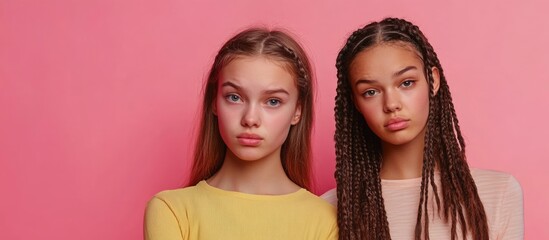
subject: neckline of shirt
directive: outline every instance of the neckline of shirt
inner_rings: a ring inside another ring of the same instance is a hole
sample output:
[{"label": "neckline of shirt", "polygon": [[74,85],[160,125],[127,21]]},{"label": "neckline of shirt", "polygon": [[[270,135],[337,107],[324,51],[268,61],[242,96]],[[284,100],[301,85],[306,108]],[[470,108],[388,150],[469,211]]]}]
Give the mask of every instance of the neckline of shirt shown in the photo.
[{"label": "neckline of shirt", "polygon": [[243,198],[249,199],[264,200],[285,200],[298,197],[308,192],[305,188],[301,188],[294,192],[286,194],[278,195],[271,195],[253,194],[227,190],[222,189],[209,185],[205,180],[201,180],[196,186],[205,190],[218,194],[228,196]]},{"label": "neckline of shirt", "polygon": [[[419,186],[421,185],[422,177],[416,177],[418,178],[402,179],[381,179],[381,185],[385,187],[414,187]],[[437,170],[434,173],[434,179],[437,184],[440,180],[440,174]]]}]

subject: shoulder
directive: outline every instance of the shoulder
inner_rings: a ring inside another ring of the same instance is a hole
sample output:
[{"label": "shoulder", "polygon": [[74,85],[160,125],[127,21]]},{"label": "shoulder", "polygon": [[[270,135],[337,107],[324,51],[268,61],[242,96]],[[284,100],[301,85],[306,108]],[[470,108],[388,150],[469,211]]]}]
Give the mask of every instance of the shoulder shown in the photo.
[{"label": "shoulder", "polygon": [[522,189],[517,179],[510,174],[496,171],[488,170],[472,169],[471,172],[477,186],[478,192],[487,215],[488,221],[491,225],[491,232],[496,236],[500,237],[504,236],[505,239],[522,239],[524,232],[523,199]]},{"label": "shoulder", "polygon": [[165,201],[171,201],[176,200],[187,197],[195,196],[198,191],[199,193],[200,189],[196,186],[190,186],[192,187],[178,188],[180,189],[165,190],[158,193],[154,195],[153,199],[159,199]]},{"label": "shoulder", "polygon": [[334,225],[337,225],[337,215],[336,208],[323,199],[312,193],[302,188],[299,193],[299,197],[290,199],[284,203],[287,205],[285,208],[291,211],[294,216],[301,216],[306,217],[309,221],[313,221],[317,225],[330,228]]},{"label": "shoulder", "polygon": [[517,193],[521,193],[522,189],[518,181],[515,177],[508,173],[497,171],[492,170],[476,169],[471,169],[471,173],[476,185],[479,190],[492,191],[508,191]]},{"label": "shoulder", "polygon": [[165,190],[156,194],[147,202],[146,209],[146,216],[151,219],[163,219],[162,222],[166,221],[166,219],[178,219],[179,222],[186,222],[184,220],[189,213],[204,209],[209,204],[208,200],[207,191],[202,191],[199,186],[192,186],[183,188],[170,190]]},{"label": "shoulder", "polygon": [[323,194],[320,197],[329,203],[334,206],[337,206],[337,190],[338,189],[334,188],[327,191]]},{"label": "shoulder", "polygon": [[496,211],[502,207],[503,205],[516,203],[517,207],[522,204],[522,189],[519,183],[515,177],[508,173],[491,170],[471,169],[471,173],[476,184],[479,196],[487,212],[491,210]]},{"label": "shoulder", "polygon": [[306,221],[321,233],[323,239],[337,239],[337,212],[335,207],[324,199],[316,195],[305,190],[301,190],[306,192],[305,196],[300,204],[302,209],[296,211],[302,211],[300,215],[301,215],[308,220]]},{"label": "shoulder", "polygon": [[501,181],[501,180],[505,181],[513,177],[511,174],[504,172],[494,170],[471,168],[471,173],[474,179],[496,179]]},{"label": "shoulder", "polygon": [[196,198],[202,194],[195,194],[200,190],[195,186],[178,189],[161,191],[153,196],[148,202],[145,210],[144,229],[145,239],[179,239],[187,233],[189,221],[188,214],[188,210],[194,208],[193,202],[199,202]]},{"label": "shoulder", "polygon": [[311,206],[311,208],[315,208],[322,209],[329,213],[335,213],[335,207],[328,202],[324,199],[308,191],[303,189],[304,192],[302,200],[304,205],[306,204]]},{"label": "shoulder", "polygon": [[204,191],[201,191],[200,187],[196,186],[192,186],[188,187],[176,189],[162,191],[156,194],[151,198],[147,204],[147,208],[158,209],[167,208],[173,211],[184,208],[189,205],[194,205],[198,202],[199,203],[204,196]]}]

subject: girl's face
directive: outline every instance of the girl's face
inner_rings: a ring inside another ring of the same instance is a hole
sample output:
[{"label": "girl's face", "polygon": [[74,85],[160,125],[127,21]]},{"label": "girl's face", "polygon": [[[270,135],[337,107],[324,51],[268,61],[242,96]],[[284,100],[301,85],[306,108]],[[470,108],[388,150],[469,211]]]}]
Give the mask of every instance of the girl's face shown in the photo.
[{"label": "girl's face", "polygon": [[[368,126],[381,140],[385,144],[400,145],[416,141],[424,141],[425,128],[429,112],[429,86],[425,76],[423,63],[418,54],[412,47],[405,44],[393,43],[382,43],[366,49],[356,55],[350,66],[350,81],[353,92],[353,99],[356,107],[363,116]],[[435,94],[438,89],[438,70],[433,68]]]},{"label": "girl's face", "polygon": [[214,112],[218,118],[218,123],[221,136],[227,146],[230,153],[240,160],[253,161],[269,158],[280,161],[280,150],[289,133],[290,126],[299,122],[300,116],[300,109],[298,105],[298,92],[293,75],[279,62],[260,56],[242,56],[233,60],[222,69],[219,80]]}]

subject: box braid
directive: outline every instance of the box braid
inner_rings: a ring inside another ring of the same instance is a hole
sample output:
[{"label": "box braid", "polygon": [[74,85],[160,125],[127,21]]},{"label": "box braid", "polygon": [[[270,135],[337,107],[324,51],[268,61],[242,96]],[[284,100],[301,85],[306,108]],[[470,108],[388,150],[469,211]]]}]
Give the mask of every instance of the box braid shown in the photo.
[{"label": "box braid", "polygon": [[[488,227],[486,215],[468,166],[465,154],[465,145],[452,101],[451,94],[440,63],[434,50],[419,28],[406,20],[394,18],[387,18],[379,22],[374,22],[356,31],[350,36],[338,55],[336,63],[338,80],[335,110],[336,126],[335,140],[336,144],[336,173],[338,205],[338,222],[340,239],[390,239],[389,228],[381,192],[381,182],[379,174],[382,160],[380,139],[369,129],[363,117],[354,106],[352,90],[349,79],[349,65],[358,53],[379,43],[402,43],[413,47],[423,60],[425,75],[428,79],[430,91],[429,102],[429,115],[426,129],[420,197],[415,233],[415,239],[429,239],[428,188],[432,187],[438,212],[442,212],[443,219],[451,225],[451,239],[457,239],[458,223],[461,230],[461,234],[465,239],[469,232],[474,240],[488,239]],[[440,84],[438,92],[434,94],[431,67],[439,68]],[[442,200],[434,178],[435,167],[440,170]]]}]

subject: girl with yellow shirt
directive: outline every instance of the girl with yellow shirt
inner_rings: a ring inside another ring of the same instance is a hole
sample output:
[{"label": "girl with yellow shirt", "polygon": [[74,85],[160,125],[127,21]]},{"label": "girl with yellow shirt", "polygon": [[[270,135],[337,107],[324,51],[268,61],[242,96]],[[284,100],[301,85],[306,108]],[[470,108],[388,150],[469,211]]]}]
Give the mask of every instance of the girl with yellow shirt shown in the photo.
[{"label": "girl with yellow shirt", "polygon": [[286,33],[277,30],[249,29],[238,34],[225,43],[219,51],[209,73],[205,87],[199,133],[196,144],[189,186],[185,188],[160,192],[151,199],[147,206],[145,220],[145,239],[154,240],[179,239],[241,239],[337,239],[337,226],[335,208],[310,192],[310,145],[313,116],[313,76],[308,58],[300,45]]}]

